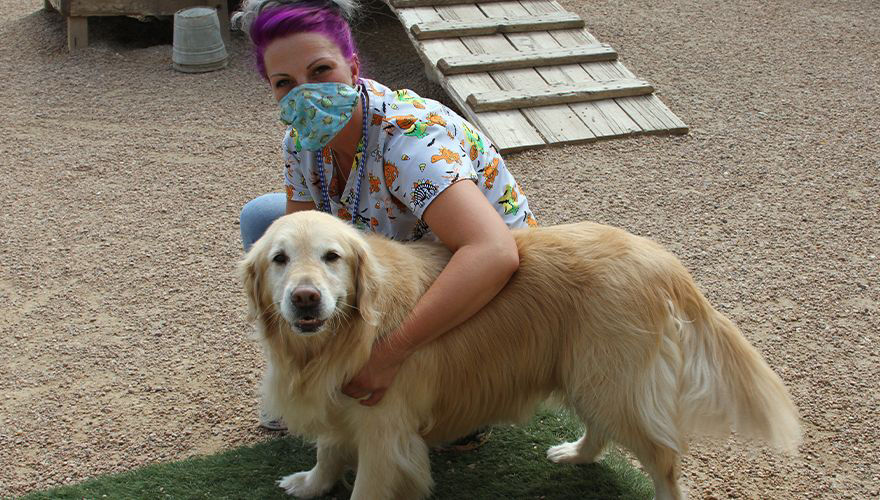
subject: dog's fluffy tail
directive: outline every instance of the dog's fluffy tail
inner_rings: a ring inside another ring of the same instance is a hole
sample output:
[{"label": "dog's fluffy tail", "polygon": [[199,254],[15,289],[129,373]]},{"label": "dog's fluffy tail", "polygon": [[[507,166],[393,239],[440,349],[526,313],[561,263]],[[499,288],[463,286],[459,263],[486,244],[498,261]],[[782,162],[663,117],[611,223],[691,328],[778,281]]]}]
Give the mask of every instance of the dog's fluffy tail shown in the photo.
[{"label": "dog's fluffy tail", "polygon": [[782,381],[730,320],[716,310],[697,292],[698,299],[690,305],[695,307],[688,316],[673,301],[669,302],[670,313],[676,326],[682,359],[679,385],[682,423],[684,427],[702,434],[726,435],[732,426],[739,435],[763,441],[782,451],[794,452],[801,441],[801,431],[797,411]]}]

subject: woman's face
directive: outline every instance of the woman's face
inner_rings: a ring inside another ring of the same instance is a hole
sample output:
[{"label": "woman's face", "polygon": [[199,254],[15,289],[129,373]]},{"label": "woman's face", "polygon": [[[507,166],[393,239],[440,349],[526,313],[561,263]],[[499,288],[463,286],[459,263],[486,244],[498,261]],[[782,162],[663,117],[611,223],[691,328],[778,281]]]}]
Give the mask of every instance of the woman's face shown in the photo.
[{"label": "woman's face", "polygon": [[355,85],[357,80],[359,65],[356,54],[350,61],[345,58],[336,44],[322,34],[311,32],[303,32],[275,40],[266,47],[263,57],[267,75],[275,98],[279,101],[296,86],[306,83],[335,82]]}]

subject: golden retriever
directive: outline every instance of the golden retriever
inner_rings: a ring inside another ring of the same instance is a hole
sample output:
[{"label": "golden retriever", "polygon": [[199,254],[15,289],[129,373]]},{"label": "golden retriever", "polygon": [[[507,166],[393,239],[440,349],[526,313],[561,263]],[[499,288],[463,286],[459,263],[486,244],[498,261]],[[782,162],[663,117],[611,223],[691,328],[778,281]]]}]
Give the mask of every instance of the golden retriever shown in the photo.
[{"label": "golden retriever", "polygon": [[552,396],[581,418],[587,431],[579,440],[549,448],[547,458],[559,463],[585,463],[597,460],[609,441],[631,450],[652,478],[657,499],[679,499],[680,457],[692,435],[737,432],[791,451],[800,441],[800,428],[796,409],[780,379],[731,322],[708,303],[678,259],[653,242],[604,225],[584,223],[514,231],[521,266],[501,292],[474,317],[415,352],[404,363],[380,404],[370,408],[342,394],[340,389],[368,359],[372,345],[394,331],[451,257],[444,247],[426,243],[401,243],[361,232],[333,216],[313,211],[292,214],[276,220],[243,259],[240,268],[249,303],[249,313],[268,357],[262,395],[269,412],[283,417],[291,432],[317,442],[317,463],[312,470],[285,476],[278,484],[290,494],[308,499],[330,490],[348,466],[357,467],[352,499],[422,498],[430,494],[429,446],[453,440],[489,423],[527,421],[538,404]]}]

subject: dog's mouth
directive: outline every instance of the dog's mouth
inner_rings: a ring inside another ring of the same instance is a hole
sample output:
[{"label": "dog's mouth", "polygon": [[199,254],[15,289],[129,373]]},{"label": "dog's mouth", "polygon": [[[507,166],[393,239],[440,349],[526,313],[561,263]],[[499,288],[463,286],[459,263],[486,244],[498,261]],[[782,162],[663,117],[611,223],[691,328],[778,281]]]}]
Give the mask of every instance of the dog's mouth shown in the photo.
[{"label": "dog's mouth", "polygon": [[324,323],[326,321],[313,316],[304,316],[293,322],[295,327],[302,332],[307,333],[315,333]]}]

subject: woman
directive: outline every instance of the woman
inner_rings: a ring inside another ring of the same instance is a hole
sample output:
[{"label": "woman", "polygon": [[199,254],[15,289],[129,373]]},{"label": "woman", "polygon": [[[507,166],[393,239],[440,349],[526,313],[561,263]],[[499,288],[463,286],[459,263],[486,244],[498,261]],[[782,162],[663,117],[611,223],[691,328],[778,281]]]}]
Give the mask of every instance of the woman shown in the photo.
[{"label": "woman", "polygon": [[288,126],[283,142],[285,194],[265,195],[245,205],[241,217],[242,237],[246,250],[276,217],[296,211],[317,209],[331,212],[365,231],[375,231],[400,241],[428,238],[444,243],[453,254],[451,260],[397,331],[392,342],[377,343],[367,364],[341,390],[366,406],[376,405],[392,382],[399,367],[410,353],[471,317],[500,291],[520,264],[517,249],[509,228],[536,224],[525,197],[493,145],[477,129],[447,107],[406,90],[394,91],[374,81],[360,77],[360,66],[346,15],[354,11],[351,3],[292,3],[275,0],[269,2],[249,1],[241,19],[254,44],[257,66],[281,107],[281,118]]}]

